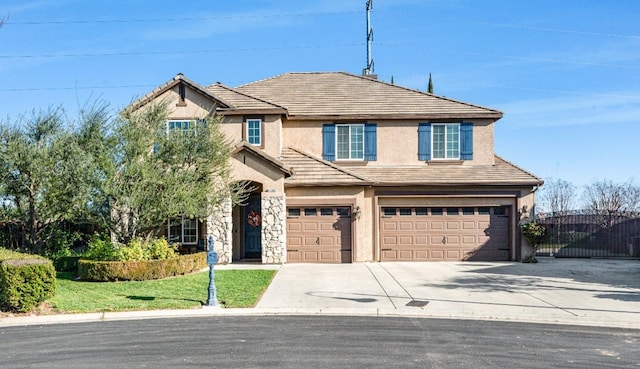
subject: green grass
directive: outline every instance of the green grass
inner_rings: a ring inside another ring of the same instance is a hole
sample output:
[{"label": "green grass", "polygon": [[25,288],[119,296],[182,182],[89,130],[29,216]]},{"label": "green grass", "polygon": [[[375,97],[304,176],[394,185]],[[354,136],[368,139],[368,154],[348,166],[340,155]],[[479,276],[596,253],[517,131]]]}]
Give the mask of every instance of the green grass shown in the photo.
[{"label": "green grass", "polygon": [[[190,275],[151,281],[99,282],[73,281],[73,273],[65,272],[58,273],[58,286],[55,297],[48,301],[51,305],[53,312],[66,313],[119,311],[166,309],[186,309],[199,307],[206,302],[208,294],[209,271]],[[215,272],[215,282],[218,300],[223,307],[230,308],[243,308],[255,306],[258,300],[275,275],[275,270],[224,270]]]}]

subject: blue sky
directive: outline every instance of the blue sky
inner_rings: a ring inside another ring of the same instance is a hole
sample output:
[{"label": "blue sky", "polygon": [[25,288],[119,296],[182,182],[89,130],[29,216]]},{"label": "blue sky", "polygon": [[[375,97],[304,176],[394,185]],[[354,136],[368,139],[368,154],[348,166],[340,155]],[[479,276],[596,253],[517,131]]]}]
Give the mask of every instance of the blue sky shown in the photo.
[{"label": "blue sky", "polygon": [[[436,94],[500,110],[505,114],[495,128],[495,149],[499,155],[545,179],[560,178],[581,186],[602,178],[620,182],[640,179],[638,147],[640,135],[640,1],[630,0],[449,0],[373,0],[372,25],[374,29],[373,57],[378,78],[425,91],[431,72]],[[180,72],[203,85],[218,82],[233,86],[291,71],[344,71],[360,74],[366,63],[365,0],[271,1],[168,1],[31,0],[0,2],[0,15],[8,18],[0,33],[0,120],[15,121],[19,115],[50,107],[63,106],[71,119],[77,116],[78,107],[97,98],[107,101],[115,111]]]}]

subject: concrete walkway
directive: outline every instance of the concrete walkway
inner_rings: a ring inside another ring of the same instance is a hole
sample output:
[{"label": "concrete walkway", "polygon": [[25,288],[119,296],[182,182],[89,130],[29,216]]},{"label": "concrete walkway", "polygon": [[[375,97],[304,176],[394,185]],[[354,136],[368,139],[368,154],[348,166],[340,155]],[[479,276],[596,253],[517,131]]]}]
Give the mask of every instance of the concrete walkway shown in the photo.
[{"label": "concrete walkway", "polygon": [[238,309],[206,308],[191,310],[172,310],[0,318],[0,326],[188,316],[255,315],[339,315],[423,317],[511,321],[615,327],[640,329],[640,260],[562,259],[546,258],[535,264],[508,262],[490,263],[486,262],[434,263],[414,262],[341,264],[289,264],[281,266],[241,265],[221,266],[217,269],[246,268],[275,268],[280,270],[255,308],[251,309]]}]

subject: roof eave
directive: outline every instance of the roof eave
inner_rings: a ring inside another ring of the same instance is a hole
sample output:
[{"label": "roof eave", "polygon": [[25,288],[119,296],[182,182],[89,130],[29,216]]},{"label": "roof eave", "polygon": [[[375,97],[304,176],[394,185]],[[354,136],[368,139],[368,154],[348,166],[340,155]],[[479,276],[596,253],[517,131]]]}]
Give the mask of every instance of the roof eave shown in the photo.
[{"label": "roof eave", "polygon": [[293,114],[289,113],[289,119],[294,120],[339,120],[428,120],[434,120],[451,119],[455,120],[466,119],[490,119],[497,120],[503,117],[503,114],[499,112],[494,113],[478,114],[401,114],[403,113],[395,114],[326,114],[322,115],[306,114]]}]

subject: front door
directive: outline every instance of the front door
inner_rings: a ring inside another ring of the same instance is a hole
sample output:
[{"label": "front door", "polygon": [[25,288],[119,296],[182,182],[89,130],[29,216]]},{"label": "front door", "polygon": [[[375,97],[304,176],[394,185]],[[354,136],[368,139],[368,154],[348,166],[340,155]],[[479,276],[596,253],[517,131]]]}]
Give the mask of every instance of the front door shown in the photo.
[{"label": "front door", "polygon": [[259,194],[257,195],[251,195],[248,200],[247,206],[245,206],[244,227],[244,259],[259,259],[262,257],[261,238],[261,226],[262,222],[261,205],[261,198]]}]

